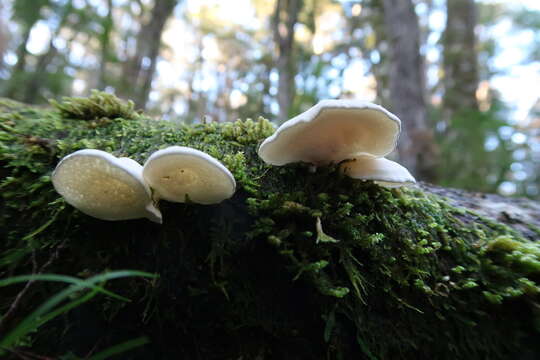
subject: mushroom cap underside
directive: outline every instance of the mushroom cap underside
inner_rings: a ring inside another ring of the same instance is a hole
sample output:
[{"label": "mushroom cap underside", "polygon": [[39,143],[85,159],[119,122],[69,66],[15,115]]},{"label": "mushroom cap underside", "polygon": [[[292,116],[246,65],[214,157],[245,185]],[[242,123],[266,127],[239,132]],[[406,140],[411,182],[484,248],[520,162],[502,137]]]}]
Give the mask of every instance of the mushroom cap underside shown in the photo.
[{"label": "mushroom cap underside", "polygon": [[173,146],[159,151],[151,155],[144,165],[143,174],[144,178],[159,198],[174,202],[186,202],[187,196],[191,202],[203,204],[211,204],[218,203],[232,196],[235,191],[236,183],[231,172],[216,159],[205,153],[195,149],[178,146]]},{"label": "mushroom cap underside", "polygon": [[161,215],[151,202],[149,189],[144,183],[142,177],[142,166],[134,161],[128,165],[126,160],[117,158],[107,152],[91,149],[84,149],[67,156],[60,161],[52,175],[52,182],[57,192],[62,195],[67,202],[86,214],[104,220],[125,220],[146,217],[155,222],[161,222]]},{"label": "mushroom cap underside", "polygon": [[341,171],[346,175],[352,178],[362,180],[372,180],[382,186],[391,188],[396,187],[413,184],[416,182],[414,178],[406,168],[396,162],[383,158],[376,158],[368,156],[363,156],[356,159],[342,163],[340,166]]},{"label": "mushroom cap underside", "polygon": [[339,162],[363,154],[368,154],[378,157],[385,156],[395,149],[400,130],[400,121],[397,117],[378,105],[362,101],[348,100],[324,100],[305,112],[286,122],[276,130],[274,134],[263,142],[259,149],[259,156],[266,162],[273,165],[282,165],[294,162],[307,162],[319,165]]}]

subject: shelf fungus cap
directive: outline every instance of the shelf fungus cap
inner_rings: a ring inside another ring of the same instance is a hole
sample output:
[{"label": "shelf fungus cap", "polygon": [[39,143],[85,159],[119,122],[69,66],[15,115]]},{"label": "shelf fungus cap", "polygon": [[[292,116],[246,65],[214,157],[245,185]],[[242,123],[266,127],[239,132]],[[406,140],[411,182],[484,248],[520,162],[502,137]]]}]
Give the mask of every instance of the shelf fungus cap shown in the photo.
[{"label": "shelf fungus cap", "polygon": [[279,166],[294,162],[307,162],[318,166],[350,159],[362,154],[368,154],[378,157],[386,156],[395,149],[400,132],[401,124],[399,118],[382,107],[373,103],[357,100],[323,100],[310,109],[287,121],[280,126],[273,135],[266,139],[259,148],[258,155],[267,163]]},{"label": "shelf fungus cap", "polygon": [[144,166],[143,173],[144,179],[154,191],[156,197],[174,202],[186,202],[187,196],[191,202],[203,204],[215,204],[231,197],[235,193],[236,183],[234,177],[229,170],[213,157],[201,151],[188,147],[172,146],[155,152],[149,157]]},{"label": "shelf fungus cap", "polygon": [[104,151],[91,149],[77,151],[63,158],[58,164],[52,175],[53,188],[70,204],[86,214],[104,220],[123,220],[141,218],[145,217],[154,222],[161,223],[162,219],[161,213],[154,205],[151,199],[151,191],[144,181],[142,175],[142,166],[132,159],[126,158],[118,158]]},{"label": "shelf fungus cap", "polygon": [[378,158],[371,156],[363,155],[365,156],[360,156],[353,160],[344,162],[340,166],[340,170],[346,175],[352,178],[362,180],[371,180],[381,186],[391,188],[409,185],[416,183],[415,179],[405,167],[395,162],[382,157]]}]

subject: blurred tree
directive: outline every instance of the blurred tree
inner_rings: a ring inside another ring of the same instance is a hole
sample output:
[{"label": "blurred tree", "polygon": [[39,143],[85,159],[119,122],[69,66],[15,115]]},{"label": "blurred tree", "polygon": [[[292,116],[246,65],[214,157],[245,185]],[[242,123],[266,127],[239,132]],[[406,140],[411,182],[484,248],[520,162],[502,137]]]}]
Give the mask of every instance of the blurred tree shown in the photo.
[{"label": "blurred tree", "polygon": [[336,32],[335,28],[341,28],[346,25],[346,21],[340,21],[343,17],[343,8],[340,4],[327,0],[305,0],[298,17],[297,34],[295,38],[295,90],[294,99],[289,110],[289,117],[304,111],[323,98],[334,98],[343,96],[343,74],[351,59],[348,50],[354,44],[347,38],[346,33]]},{"label": "blurred tree", "polygon": [[[84,63],[84,54],[89,54],[91,60],[95,50],[97,41],[95,28],[100,20],[98,5],[94,6],[88,2],[77,2],[70,0],[41,0],[37,2],[28,2],[24,0],[16,0],[13,4],[13,14],[12,19],[18,24],[23,43],[19,44],[16,53],[16,64],[9,69],[9,78],[0,88],[0,92],[12,98],[30,103],[40,103],[45,102],[46,98],[71,95],[73,82],[76,75],[78,81],[83,81],[84,77],[92,79],[92,68]],[[36,52],[29,52],[30,47],[36,49],[36,44],[42,48]],[[37,42],[37,38],[46,40],[45,44]],[[36,37],[33,41],[30,35],[33,30]],[[78,55],[74,56],[74,49],[78,49]],[[87,82],[93,87],[98,83]],[[36,11],[32,5],[39,5]]]},{"label": "blurred tree", "polygon": [[49,5],[51,0],[15,0],[13,4],[13,12],[12,19],[21,26],[21,37],[16,52],[17,61],[11,72],[10,82],[8,82],[4,91],[4,96],[17,99],[22,99],[23,90],[20,86],[24,81],[26,75],[25,71],[28,53],[27,48],[28,42],[30,38],[31,30],[41,17],[41,9]]},{"label": "blurred tree", "polygon": [[370,30],[367,36],[360,43],[364,45],[362,52],[366,54],[369,66],[369,70],[373,73],[377,81],[376,92],[377,90],[377,99],[379,103],[386,107],[391,106],[391,96],[389,82],[389,78],[390,66],[388,53],[389,43],[385,33],[385,29],[384,18],[380,2],[374,1],[373,6],[368,8],[362,12],[369,23]]},{"label": "blurred tree", "polygon": [[132,99],[140,109],[145,109],[151,87],[151,83],[155,73],[157,59],[161,45],[161,38],[166,22],[171,15],[173,15],[173,10],[180,0],[155,0],[148,20],[141,25],[137,36],[135,53],[126,61],[123,71],[123,85],[120,91],[123,97]]},{"label": "blurred tree", "polygon": [[353,3],[350,10],[348,29],[351,35],[351,40],[358,46],[367,69],[366,74],[372,74],[376,80],[376,102],[386,107],[391,107],[389,84],[389,59],[388,52],[389,44],[386,34],[382,4],[380,0],[364,0],[357,3]]},{"label": "blurred tree", "polygon": [[[447,1],[447,25],[441,41],[443,48],[441,88],[444,90],[441,107],[433,108],[432,112],[437,124],[437,140],[441,148],[441,159],[438,170],[441,185],[491,192],[497,191],[504,185],[515,188],[518,194],[523,188],[518,186],[514,171],[524,165],[520,159],[527,151],[526,146],[514,142],[516,130],[508,121],[510,115],[509,110],[500,99],[500,95],[491,88],[490,81],[497,71],[492,62],[498,51],[507,51],[497,47],[498,41],[492,37],[490,29],[501,21],[507,12],[503,3],[487,3],[461,0]],[[456,152],[456,148],[464,150]],[[518,138],[524,134],[518,134]]]},{"label": "blurred tree", "polygon": [[6,51],[8,47],[8,43],[9,39],[6,24],[5,26],[3,17],[4,13],[4,8],[2,3],[0,3],[0,74],[4,66],[4,62],[3,58]]},{"label": "blurred tree", "polygon": [[[535,178],[531,173],[540,148],[526,129],[519,129],[503,120],[510,115],[491,88],[491,79],[500,71],[493,60],[501,50],[490,29],[503,21],[512,20],[516,30],[537,39],[538,47],[532,46],[525,62],[540,60],[540,11],[522,10],[511,11],[506,3],[470,0],[406,0],[397,2],[386,0],[245,0],[242,9],[231,10],[229,2],[186,0],[175,15],[175,6],[180,0],[12,0],[0,2],[11,15],[8,25],[10,41],[0,76],[0,95],[38,104],[47,98],[73,94],[84,95],[96,87],[130,98],[156,115],[175,121],[198,122],[207,115],[216,122],[261,115],[281,121],[301,112],[323,98],[351,97],[377,101],[399,115],[404,122],[399,154],[419,179],[433,180],[433,164],[438,161],[437,173],[444,185],[493,190],[508,181],[524,192]],[[0,58],[7,31],[0,26]],[[511,139],[524,137],[529,144],[521,148]],[[439,22],[446,10],[448,14],[444,34]],[[466,146],[474,150],[462,156],[454,150]],[[425,94],[424,75],[429,74],[429,98]],[[433,140],[432,129],[436,131],[436,147]],[[426,119],[426,106],[432,119]]]},{"label": "blurred tree", "polygon": [[475,0],[447,0],[447,13],[446,28],[443,35],[443,63],[444,69],[443,84],[444,88],[443,107],[444,121],[449,123],[457,111],[469,111],[478,109],[476,95],[479,79],[477,61],[477,54],[475,28],[477,23],[477,12]]},{"label": "blurred tree", "polygon": [[[508,116],[508,112],[500,101],[494,99],[489,111],[482,112],[475,110],[462,110],[455,113],[452,119],[451,131],[437,133],[437,141],[441,149],[441,163],[437,170],[439,177],[439,185],[486,192],[496,192],[503,181],[511,179],[510,168],[513,161],[513,153],[520,147],[513,144],[508,133],[512,131],[504,119]],[[441,116],[441,111],[438,111],[436,116]]]},{"label": "blurred tree", "polygon": [[[539,98],[530,109],[528,117],[528,122],[523,130],[524,130],[528,137],[528,158],[524,160],[525,165],[524,167],[527,181],[525,182],[523,192],[527,195],[534,198],[540,198],[540,98]],[[540,62],[540,11],[521,9],[510,15],[514,22],[514,27],[520,31],[532,31],[534,37],[532,46],[529,47],[525,62]]]},{"label": "blurred tree", "polygon": [[527,61],[540,61],[540,11],[536,10],[521,9],[513,13],[510,13],[511,18],[513,18],[514,24],[515,27],[522,30],[533,30],[534,41],[532,46],[530,46]]},{"label": "blurred tree", "polygon": [[195,37],[195,44],[194,49],[195,53],[194,55],[195,61],[188,65],[189,67],[189,71],[187,75],[188,79],[187,81],[188,85],[187,99],[188,107],[187,115],[186,119],[187,123],[191,123],[196,119],[203,119],[205,115],[206,101],[205,95],[196,85],[196,81],[200,75],[204,65],[205,60],[203,54],[203,39],[204,35],[201,30],[194,26],[192,29]]},{"label": "blurred tree", "polygon": [[[271,116],[269,109],[270,97],[270,72],[274,69],[272,36],[267,27],[253,28],[220,16],[224,5],[201,4],[194,6],[184,14],[194,51],[189,56],[184,77],[185,89],[177,89],[176,102],[184,102],[186,109],[184,119],[189,123],[202,119],[206,116],[213,121],[227,121],[242,117]],[[267,2],[254,2],[254,11],[261,25],[270,19],[273,9]],[[208,87],[210,81],[216,85]]]},{"label": "blurred tree", "polygon": [[389,43],[389,77],[390,99],[392,110],[401,118],[404,131],[401,137],[398,149],[400,160],[416,177],[422,180],[434,180],[437,151],[432,131],[427,122],[427,111],[425,97],[425,81],[423,60],[419,49],[420,33],[418,21],[412,0],[395,1],[391,0],[382,0],[385,30]]},{"label": "blurred tree", "polygon": [[540,97],[535,103],[530,110],[528,118],[528,123],[523,130],[528,137],[528,158],[524,167],[528,179],[523,192],[527,195],[533,198],[540,199]]},{"label": "blurred tree", "polygon": [[106,14],[103,18],[101,22],[102,31],[99,37],[101,50],[100,60],[99,64],[98,85],[97,84],[98,89],[103,90],[107,85],[107,64],[110,60],[111,53],[110,48],[111,38],[114,26],[113,11],[113,0],[106,0]]},{"label": "blurred tree", "polygon": [[277,95],[279,107],[279,112],[278,121],[282,122],[288,119],[291,106],[294,100],[295,90],[295,84],[294,77],[296,72],[294,44],[295,26],[298,21],[298,16],[302,6],[302,0],[276,0],[272,22],[273,30],[273,35],[277,50],[277,54],[276,65],[279,76],[279,82]]},{"label": "blurred tree", "polygon": [[[53,29],[49,42],[47,51],[37,57],[36,64],[32,72],[29,73],[25,83],[23,101],[27,103],[35,103],[39,101],[40,97],[40,89],[46,85],[46,79],[48,74],[47,67],[54,61],[58,54],[58,50],[55,44],[55,40],[59,37],[61,31],[68,23],[68,17],[73,14],[74,9],[72,0],[69,0],[60,6],[55,6],[55,11],[58,15],[59,19],[55,29]],[[76,33],[74,32],[69,42],[75,37]],[[79,23],[77,26],[84,25]],[[83,24],[85,21],[81,21]]]}]

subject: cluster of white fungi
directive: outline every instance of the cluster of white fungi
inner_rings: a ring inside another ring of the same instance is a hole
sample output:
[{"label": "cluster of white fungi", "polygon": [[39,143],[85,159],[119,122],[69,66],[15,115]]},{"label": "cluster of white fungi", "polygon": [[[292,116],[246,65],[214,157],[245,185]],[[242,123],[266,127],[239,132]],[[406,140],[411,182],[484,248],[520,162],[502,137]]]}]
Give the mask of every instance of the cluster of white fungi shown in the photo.
[{"label": "cluster of white fungi", "polygon": [[[171,146],[153,153],[142,166],[134,160],[124,157],[118,158],[104,151],[92,149],[79,150],[63,158],[58,164],[52,175],[52,181],[56,191],[62,195],[67,202],[86,214],[104,220],[120,220],[146,218],[158,223],[162,223],[162,215],[157,206],[159,199],[175,202],[190,202],[202,204],[215,204],[233,196],[236,186],[234,175],[215,158],[201,151],[189,147]],[[258,150],[259,157],[268,164],[279,166],[296,162],[303,162],[311,164],[310,170],[315,171],[317,167],[338,164],[341,172],[355,179],[373,181],[381,186],[392,187],[413,184],[415,180],[406,168],[384,157],[395,149],[400,132],[401,124],[399,118],[380,106],[372,103],[355,100],[323,100],[305,112],[283,123],[273,135],[263,141]]]}]

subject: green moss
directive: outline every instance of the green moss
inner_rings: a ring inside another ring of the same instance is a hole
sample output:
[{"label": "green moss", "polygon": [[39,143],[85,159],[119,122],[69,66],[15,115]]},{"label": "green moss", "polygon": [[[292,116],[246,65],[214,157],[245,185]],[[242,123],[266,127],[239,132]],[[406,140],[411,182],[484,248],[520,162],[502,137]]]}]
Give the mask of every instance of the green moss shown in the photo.
[{"label": "green moss", "polygon": [[489,243],[486,248],[487,253],[491,253],[492,257],[497,257],[500,261],[504,262],[505,267],[516,269],[523,273],[532,275],[536,274],[540,274],[540,243],[516,240],[509,236],[501,235]]},{"label": "green moss", "polygon": [[[103,298],[86,309],[96,329],[84,342],[77,314],[51,325],[33,337],[35,348],[53,356],[71,351],[83,353],[97,342],[104,345],[137,333],[151,336],[151,342],[136,358],[170,358],[170,355],[204,359],[243,358],[347,359],[356,357],[376,359],[459,358],[505,358],[537,351],[533,340],[539,330],[539,246],[506,226],[450,205],[443,199],[416,189],[388,190],[369,182],[358,182],[340,175],[335,167],[321,168],[313,175],[304,163],[279,168],[265,165],[255,154],[258,144],[275,130],[266,119],[184,126],[148,119],[109,95],[94,93],[90,99],[68,100],[52,110],[17,108],[0,116],[0,161],[2,165],[0,235],[4,240],[0,257],[0,272],[29,273],[32,255],[42,264],[55,252],[61,252],[47,271],[68,274],[92,274],[108,269],[131,268],[160,273],[160,281],[151,283],[135,279],[113,285],[115,291],[136,300],[120,307]],[[104,222],[85,216],[64,203],[53,190],[49,175],[60,158],[81,148],[97,148],[143,162],[154,151],[170,145],[190,146],[208,153],[225,163],[237,180],[238,190],[233,198],[215,206],[161,203],[164,221],[163,227],[145,221]],[[51,289],[36,286],[30,296],[43,298]],[[14,292],[2,295],[1,312],[9,304]],[[58,345],[46,340],[52,334],[64,334]]]},{"label": "green moss", "polygon": [[136,119],[140,116],[134,111],[134,103],[131,101],[124,102],[120,101],[114,95],[96,91],[94,90],[89,98],[64,98],[61,103],[51,99],[50,104],[59,111],[62,117],[69,119],[89,120],[112,119],[120,118],[129,119]]}]

